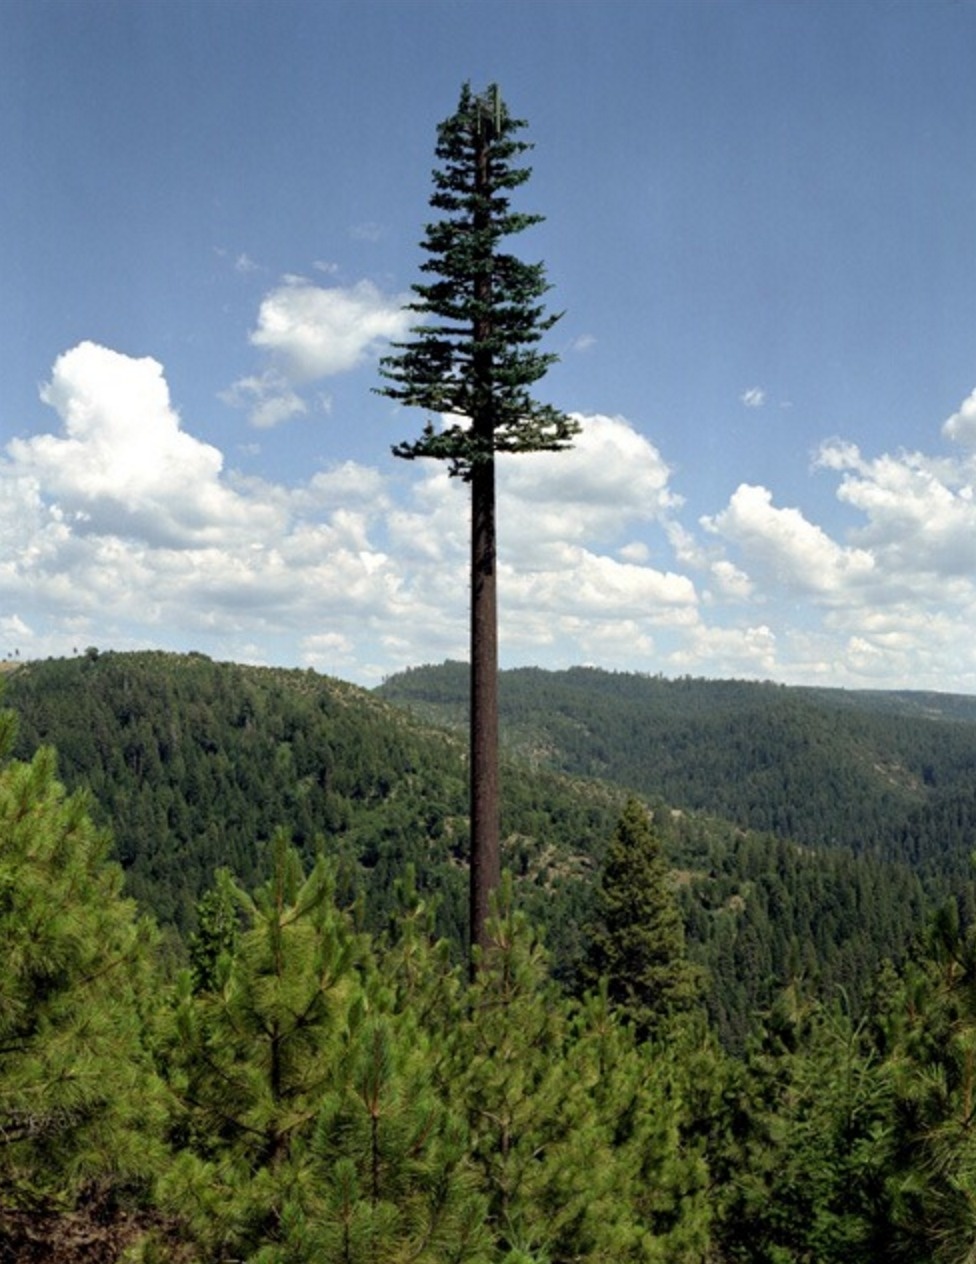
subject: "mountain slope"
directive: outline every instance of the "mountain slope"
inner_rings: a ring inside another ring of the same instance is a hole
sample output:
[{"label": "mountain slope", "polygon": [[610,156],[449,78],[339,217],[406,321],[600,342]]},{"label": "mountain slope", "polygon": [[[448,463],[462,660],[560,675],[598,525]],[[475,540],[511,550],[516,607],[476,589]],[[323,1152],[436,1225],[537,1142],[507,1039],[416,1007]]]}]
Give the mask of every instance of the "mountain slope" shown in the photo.
[{"label": "mountain slope", "polygon": [[[395,883],[412,864],[424,889],[439,895],[443,932],[461,938],[466,914],[467,797],[463,744],[441,731],[425,728],[363,689],[311,672],[248,667],[211,661],[202,655],[89,653],[85,657],[26,664],[6,677],[3,700],[19,714],[18,754],[25,757],[43,742],[57,746],[61,777],[69,787],[85,786],[92,794],[96,819],[111,828],[130,891],[167,923],[190,928],[196,899],[210,885],[215,866],[226,865],[248,886],[267,873],[267,846],[276,828],[284,824],[309,856],[320,843],[334,857],[349,896],[362,892],[371,920],[379,926],[393,902]],[[529,775],[515,768],[506,776],[506,861],[548,897],[577,874],[611,831],[620,796],[593,786],[574,786],[564,777]]]},{"label": "mountain slope", "polygon": [[[359,903],[365,926],[382,931],[397,904],[396,883],[412,868],[420,891],[437,904],[438,930],[461,948],[467,922],[465,741],[456,733],[432,728],[374,694],[315,673],[214,663],[200,655],[90,653],[80,658],[25,664],[6,676],[3,700],[19,713],[19,755],[29,755],[42,741],[58,747],[62,780],[91,792],[95,817],[111,829],[130,891],[163,922],[185,932],[193,927],[195,902],[223,864],[250,887],[267,874],[269,841],[278,826],[286,826],[307,856],[322,846],[338,868],[341,899]],[[651,725],[641,704],[639,680],[569,672],[571,690],[547,673],[516,673],[502,678],[510,724],[513,705],[519,726],[503,771],[503,856],[520,902],[544,929],[559,977],[573,982],[584,950],[596,874],[628,788],[637,788],[644,751],[670,744],[675,787],[708,783],[694,763],[706,765],[716,800],[735,804],[744,714],[757,749],[778,730],[780,751],[815,748],[813,723],[797,734],[781,693],[717,685],[713,699],[697,687],[655,694]],[[842,986],[856,1006],[883,956],[900,956],[935,898],[968,890],[936,869],[924,876],[881,853],[909,851],[897,830],[884,846],[857,854],[841,846],[824,849],[746,829],[664,797],[646,780],[688,935],[689,951],[713,976],[708,1005],[726,1039],[735,1043],[783,983],[801,973],[821,993]],[[899,806],[898,830],[910,830],[913,810],[929,810],[929,789],[898,750],[862,742],[867,781],[829,766],[845,750],[820,716],[821,765],[839,797],[833,815],[855,810],[843,787],[881,784]],[[783,778],[776,758],[765,758],[750,783],[757,811]],[[464,710],[435,672],[437,715]],[[795,817],[810,815],[801,775],[792,773]],[[961,783],[948,758],[934,762],[931,776]],[[593,777],[598,771],[619,776],[620,786]],[[685,728],[673,737],[675,714]],[[588,776],[567,776],[559,764]]]},{"label": "mountain slope", "polygon": [[[833,846],[910,863],[933,875],[966,873],[976,825],[976,698],[906,693],[856,693],[737,681],[675,680],[585,669],[556,672],[523,669],[501,673],[501,719],[506,745],[537,764],[570,774],[599,777],[683,808],[711,812],[750,829],[768,831],[813,846]],[[387,681],[377,693],[427,719],[453,726],[463,721],[467,681],[462,663],[414,669]],[[959,824],[947,835],[946,822]]]}]

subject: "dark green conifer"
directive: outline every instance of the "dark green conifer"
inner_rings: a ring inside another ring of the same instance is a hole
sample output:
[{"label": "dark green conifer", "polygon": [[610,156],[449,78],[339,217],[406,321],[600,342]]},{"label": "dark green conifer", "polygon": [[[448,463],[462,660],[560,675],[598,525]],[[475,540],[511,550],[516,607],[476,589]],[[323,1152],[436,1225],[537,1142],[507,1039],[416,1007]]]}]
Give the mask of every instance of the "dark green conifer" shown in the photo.
[{"label": "dark green conifer", "polygon": [[500,880],[498,758],[495,455],[500,452],[517,453],[565,448],[579,427],[567,414],[534,399],[529,390],[557,358],[538,349],[538,342],[559,316],[546,314],[540,300],[548,288],[543,263],[528,264],[501,248],[506,238],[540,221],[541,216],[512,211],[508,194],[529,179],[530,170],[515,163],[530,145],[515,138],[525,122],[511,117],[494,84],[479,97],[465,84],[455,113],[439,126],[431,206],[444,217],[426,227],[423,247],[430,256],[421,268],[435,279],[412,287],[417,298],[409,307],[424,319],[412,329],[414,337],[381,362],[381,372],[390,382],[380,392],[408,406],[423,408],[430,416],[420,439],[395,446],[394,454],[407,459],[429,457],[447,461],[451,473],[470,483],[472,511],[471,552],[471,891],[470,942],[484,946],[490,895]]},{"label": "dark green conifer", "polygon": [[634,797],[626,803],[606,855],[598,901],[598,920],[593,931],[590,954],[591,968],[596,977],[606,976],[610,1000],[626,1011],[641,1035],[646,1036],[658,1029],[669,1017],[698,1003],[701,995],[701,972],[686,959],[684,933],[678,908],[668,885],[668,872],[657,835],[646,808]]},{"label": "dark green conifer", "polygon": [[216,991],[226,978],[238,940],[240,910],[229,871],[221,868],[216,875],[215,886],[203,895],[197,904],[197,930],[190,936],[188,948],[194,991]]}]

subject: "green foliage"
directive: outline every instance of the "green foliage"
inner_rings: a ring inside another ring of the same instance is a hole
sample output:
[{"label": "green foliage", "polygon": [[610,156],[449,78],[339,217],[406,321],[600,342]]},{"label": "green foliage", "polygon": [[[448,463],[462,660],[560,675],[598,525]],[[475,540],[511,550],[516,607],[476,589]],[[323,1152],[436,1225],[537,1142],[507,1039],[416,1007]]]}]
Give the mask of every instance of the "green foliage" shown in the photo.
[{"label": "green foliage", "polygon": [[[750,832],[713,816],[654,807],[654,825],[670,867],[668,881],[684,920],[687,956],[711,978],[705,1002],[724,1043],[741,1050],[757,1018],[792,979],[828,1001],[841,986],[859,1015],[880,961],[900,962],[933,903],[954,894],[965,927],[976,913],[967,878],[974,818],[967,813],[966,771],[974,760],[972,715],[958,699],[795,690],[736,682],[670,681],[586,671],[548,673],[525,670],[502,675],[502,706],[517,747],[503,767],[502,858],[515,879],[516,900],[544,930],[558,979],[578,988],[601,861],[626,797],[623,789],[552,772],[547,760],[619,776],[625,786],[662,777],[676,792],[693,781],[718,801],[772,820],[770,803],[792,792],[790,825],[817,819],[830,843]],[[6,679],[6,697],[19,716],[18,755],[26,759],[45,741],[58,745],[60,774],[69,790],[87,789],[94,821],[113,830],[113,854],[123,865],[127,891],[160,920],[178,951],[171,927],[199,935],[200,900],[223,866],[248,890],[270,873],[274,829],[284,821],[307,863],[324,847],[334,868],[340,903],[358,903],[361,928],[380,934],[396,911],[395,884],[411,866],[419,893],[456,956],[465,937],[468,828],[463,741],[424,726],[363,690],[308,672],[238,667],[188,655],[105,653],[22,665]],[[410,673],[389,683],[416,708],[465,720],[466,667],[459,664]],[[793,766],[810,759],[810,774]],[[900,802],[901,817],[884,816]]]},{"label": "green foliage", "polygon": [[[94,659],[53,660],[21,666],[9,681],[8,698],[20,721],[18,749],[25,757],[44,741],[56,743],[65,784],[90,791],[92,813],[113,832],[115,854],[126,874],[126,889],[164,925],[174,925],[186,936],[198,930],[199,902],[223,866],[248,890],[270,874],[274,830],[284,822],[307,863],[324,847],[333,863],[342,902],[362,901],[364,927],[379,933],[394,912],[394,885],[410,866],[424,897],[436,897],[437,930],[459,949],[465,935],[468,810],[463,743],[439,731],[426,730],[368,692],[313,673],[213,663],[201,655],[102,653]],[[512,765],[504,768],[503,846],[506,862],[521,874],[520,893],[536,913],[555,911],[552,941],[574,954],[581,881],[587,871],[587,854],[609,834],[620,797],[612,791]]]},{"label": "green foliage", "polygon": [[180,1152],[162,1188],[166,1207],[185,1219],[205,1258],[243,1257],[263,1262],[329,1259],[349,1264],[402,1260],[471,1262],[484,1258],[483,1207],[469,1166],[466,1129],[433,1089],[429,1038],[411,1011],[395,1013],[373,963],[368,941],[336,906],[334,883],[323,859],[305,876],[297,851],[279,833],[272,876],[252,897],[223,879],[219,893],[232,891],[241,909],[244,926],[219,961],[216,990],[193,989],[189,975],[182,983],[165,1046],[165,1066],[177,1105],[171,1135]]},{"label": "green foliage", "polygon": [[735,1091],[728,1094],[713,1169],[721,1181],[721,1206],[716,1233],[726,1260],[779,1264],[783,1261],[815,1260],[824,1264],[866,1264],[891,1257],[893,1238],[885,1219],[884,1174],[889,1158],[891,1100],[889,1068],[864,1045],[863,1034],[839,1009],[827,1010],[789,989],[766,1016],[763,1031],[735,1073]]},{"label": "green foliage", "polygon": [[976,1139],[972,1133],[976,1098],[976,931],[961,928],[955,905],[947,904],[936,914],[900,982],[890,986],[878,1010],[878,1041],[885,1050],[893,1084],[891,1153],[886,1174],[887,1214],[893,1228],[900,1258],[944,1264],[962,1264],[971,1259],[976,1233]]},{"label": "green foliage", "polygon": [[468,479],[476,464],[492,461],[496,452],[551,450],[564,447],[580,427],[570,417],[533,399],[528,388],[543,376],[556,357],[538,352],[537,343],[559,316],[546,316],[538,301],[548,288],[542,263],[529,264],[498,248],[502,240],[540,221],[540,216],[511,211],[508,193],[528,180],[530,170],[513,164],[529,145],[513,138],[526,124],[510,116],[494,85],[479,97],[465,84],[455,113],[439,126],[431,207],[443,217],[427,226],[423,246],[429,256],[421,269],[437,279],[412,286],[417,299],[409,307],[430,320],[413,328],[413,341],[395,345],[398,353],[381,360],[381,373],[393,383],[379,393],[433,414],[464,417],[474,423],[469,427],[452,422],[439,429],[429,421],[420,440],[396,446],[393,452],[404,458],[429,457],[448,460],[452,473]]},{"label": "green foliage", "polygon": [[196,1231],[214,1246],[223,1242],[246,1248],[280,1236],[282,1216],[298,1173],[288,1167],[301,1140],[310,1134],[335,1061],[343,1056],[349,1031],[363,1017],[365,996],[359,969],[366,948],[334,905],[332,881],[323,860],[305,878],[299,857],[282,833],[276,836],[273,876],[251,896],[233,887],[245,921],[232,955],[219,970],[219,991],[193,990],[189,975],[183,981],[166,1049],[170,1087],[180,1105],[172,1127],[186,1149],[168,1181],[168,1198],[180,1208],[192,1208]]},{"label": "green foliage", "polygon": [[[838,847],[922,866],[934,876],[951,872],[963,884],[968,878],[976,797],[971,776],[976,753],[976,702],[962,697],[910,693],[869,693],[781,686],[768,683],[665,678],[580,668],[557,672],[526,668],[500,673],[500,711],[503,736],[510,748],[564,773],[599,777],[676,808],[708,812],[748,829],[784,837],[807,846]],[[464,685],[458,664],[414,669],[389,679],[379,691],[383,697],[418,710],[427,719],[457,724],[464,707]]]},{"label": "green foliage", "polygon": [[371,1016],[356,1033],[335,1090],[325,1097],[310,1150],[310,1166],[321,1183],[322,1196],[308,1220],[307,1238],[316,1259],[377,1264],[408,1259],[423,1261],[486,1259],[490,1240],[485,1225],[485,1208],[469,1158],[467,1130],[433,1086],[434,1055],[429,1038],[408,1014]]},{"label": "green foliage", "polygon": [[188,953],[194,991],[217,992],[226,980],[228,970],[237,947],[239,928],[239,908],[233,881],[228,870],[217,870],[215,887],[203,895],[197,905],[197,929],[189,936]]},{"label": "green foliage", "polygon": [[[309,866],[282,831],[272,837],[270,875],[250,894],[224,872],[203,901],[189,968],[169,990],[152,955],[153,936],[120,893],[120,871],[106,861],[107,838],[55,778],[53,753],[44,749],[30,763],[6,762],[0,770],[0,919],[5,969],[0,975],[0,1235],[9,1250],[27,1208],[76,1208],[84,1192],[111,1221],[113,1200],[139,1201],[126,1220],[131,1259],[262,1264],[619,1264],[871,1264],[880,1259],[920,1264],[965,1264],[976,1235],[976,1158],[972,1125],[976,1086],[976,935],[953,900],[940,908],[900,969],[888,964],[866,985],[863,1017],[815,999],[797,982],[779,995],[740,1057],[722,1051],[698,1011],[678,1012],[643,1041],[611,991],[613,974],[574,1000],[558,987],[537,931],[503,886],[488,947],[473,982],[437,933],[436,903],[408,869],[390,900],[397,910],[384,937],[365,934],[339,900],[334,865],[320,857]],[[638,888],[619,908],[655,923],[655,905],[641,906],[647,872],[661,880],[664,864],[645,809],[631,802],[608,854],[609,892]],[[0,740],[10,746],[11,716],[0,713]]]},{"label": "green foliage", "polygon": [[526,919],[512,908],[510,891],[503,887],[490,947],[482,957],[477,974],[444,1033],[445,1055],[436,1072],[469,1123],[472,1156],[488,1201],[488,1221],[503,1260],[687,1261],[702,1258],[708,1224],[706,1171],[700,1155],[686,1145],[684,1105],[676,1086],[682,1078],[679,1061],[663,1049],[637,1048],[632,1030],[621,1026],[603,994],[578,1006],[559,994],[549,981],[546,956]]},{"label": "green foliage", "polygon": [[[534,766],[605,779],[663,805],[654,815],[684,923],[689,959],[708,970],[708,1009],[728,1046],[741,1049],[760,1011],[771,1005],[778,990],[797,978],[825,999],[842,987],[858,1013],[874,973],[883,959],[899,960],[933,904],[952,892],[969,921],[976,915],[969,887],[969,858],[976,821],[976,797],[970,773],[976,758],[976,705],[964,698],[924,694],[862,694],[735,681],[675,680],[578,668],[562,672],[521,669],[500,674],[501,729],[510,752]],[[465,722],[464,665],[448,663],[409,671],[388,681],[379,692],[423,719],[456,728]],[[560,977],[575,977],[582,947],[571,931],[594,914],[588,903],[557,920],[539,908],[559,957]]]},{"label": "green foliage", "polygon": [[4,964],[0,974],[0,1206],[32,1205],[52,1200],[70,1206],[84,1184],[118,1188],[146,1183],[158,1159],[159,1095],[144,1035],[144,1012],[150,996],[148,977],[151,932],[136,917],[133,905],[121,897],[121,872],[107,861],[108,838],[91,824],[84,795],[68,795],[55,778],[55,752],[45,747],[28,763],[7,760],[13,733],[12,716],[3,712],[0,719],[0,938]]},{"label": "green foliage", "polygon": [[664,1025],[672,1016],[695,1005],[702,998],[702,974],[686,959],[684,932],[680,914],[668,885],[668,870],[647,809],[634,797],[626,804],[605,857],[597,908],[598,921],[592,933],[591,968],[597,977],[606,976],[610,998],[627,1014],[642,1038]]}]

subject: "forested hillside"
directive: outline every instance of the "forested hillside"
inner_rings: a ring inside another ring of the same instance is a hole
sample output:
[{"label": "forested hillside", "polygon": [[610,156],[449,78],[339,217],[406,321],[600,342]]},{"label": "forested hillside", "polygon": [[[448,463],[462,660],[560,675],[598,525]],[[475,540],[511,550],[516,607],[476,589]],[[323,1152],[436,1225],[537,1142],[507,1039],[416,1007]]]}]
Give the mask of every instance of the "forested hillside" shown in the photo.
[{"label": "forested hillside", "polygon": [[[422,890],[438,896],[439,930],[459,943],[466,914],[466,789],[463,748],[452,736],[417,724],[366,691],[310,671],[266,669],[215,663],[201,655],[90,653],[81,657],[28,664],[7,676],[3,699],[18,715],[17,754],[26,757],[44,742],[57,747],[60,773],[68,787],[90,790],[96,820],[112,829],[115,855],[125,869],[128,891],[164,923],[192,930],[196,900],[210,886],[216,866],[227,866],[247,886],[268,875],[270,839],[283,826],[309,862],[321,847],[337,863],[342,897],[361,898],[369,925],[383,926],[396,882],[412,865]],[[506,778],[506,863],[526,881],[525,899],[555,909],[554,924],[572,927],[580,884],[576,880],[609,835],[622,796],[602,787],[511,767]]]},{"label": "forested hillside", "polygon": [[[521,669],[502,673],[500,692],[503,733],[510,749],[542,767],[609,780],[677,807],[710,812],[751,830],[765,831],[808,845],[829,846],[908,863],[929,880],[966,878],[976,835],[976,699],[927,693],[850,691],[788,687],[766,683],[662,678],[579,668],[561,672]],[[414,669],[387,680],[378,693],[424,717],[453,727],[464,721],[466,668],[461,663]]]},{"label": "forested hillside", "polygon": [[[216,664],[200,655],[90,653],[77,658],[27,664],[8,674],[4,699],[18,714],[17,754],[27,758],[42,742],[55,745],[66,785],[90,791],[95,819],[110,829],[129,892],[162,923],[185,935],[196,927],[196,903],[224,865],[248,888],[268,875],[274,830],[284,827],[308,864],[321,848],[336,866],[339,899],[359,903],[361,924],[378,933],[394,908],[396,883],[412,868],[421,894],[435,898],[437,930],[460,950],[465,924],[467,820],[463,740],[431,727],[366,691],[314,673]],[[577,686],[610,686],[583,725],[547,673],[514,673],[515,682],[550,688],[551,715],[524,706],[503,776],[505,859],[520,903],[544,930],[557,977],[576,988],[586,947],[594,887],[625,789],[643,790],[652,803],[692,959],[708,969],[707,1005],[725,1042],[740,1046],[757,1015],[792,978],[828,997],[841,987],[856,1011],[882,958],[899,960],[930,909],[953,893],[967,921],[972,911],[961,862],[915,870],[897,834],[874,850],[811,846],[683,807],[681,796],[659,793],[649,773],[614,753],[628,731],[642,750],[641,711],[630,704],[640,679],[569,672]],[[652,681],[660,696],[651,726],[666,746],[668,714],[689,726],[696,713],[710,719],[713,749],[684,740],[690,780],[698,758],[720,767],[707,688],[722,696],[725,727],[737,734],[736,697],[749,705],[754,736],[782,723],[782,690],[679,682],[674,693]],[[934,814],[923,777],[914,785],[903,775],[905,811],[896,828],[910,830],[914,813]],[[575,734],[576,762],[591,775],[570,777],[547,765],[571,763],[542,731],[543,719],[554,733]],[[458,705],[441,687],[459,668],[408,674],[411,687],[427,681],[437,706]],[[933,764],[928,781],[961,782],[962,753],[950,744],[958,764]],[[913,757],[909,745],[872,752],[883,769]],[[767,773],[801,783],[800,771],[783,767],[767,747]],[[856,797],[829,805],[835,818],[861,810]],[[740,788],[733,777],[711,791],[733,801]],[[504,675],[503,694],[508,715],[513,674]],[[838,757],[847,748],[837,735],[830,748]],[[799,797],[793,806],[800,817],[809,809]],[[846,783],[841,770],[833,772],[835,787]],[[596,768],[621,784],[594,778]],[[968,734],[967,721],[949,727]]]},{"label": "forested hillside", "polygon": [[854,1021],[841,994],[819,1003],[800,982],[781,990],[740,1051],[718,1043],[698,1000],[698,973],[685,958],[654,826],[641,802],[630,798],[618,818],[599,888],[598,977],[571,996],[554,981],[550,958],[504,884],[489,945],[473,977],[434,930],[430,904],[406,881],[383,933],[369,933],[339,893],[334,860],[305,861],[282,830],[269,842],[266,878],[248,889],[223,870],[200,903],[186,968],[174,970],[153,921],[121,894],[121,875],[80,797],[59,786],[50,747],[25,762],[9,758],[15,717],[0,714],[0,1264],[403,1264],[878,1264],[966,1264],[976,1237],[976,1146],[973,1135],[976,938],[946,905],[897,971],[889,965],[872,975],[862,1016]]}]

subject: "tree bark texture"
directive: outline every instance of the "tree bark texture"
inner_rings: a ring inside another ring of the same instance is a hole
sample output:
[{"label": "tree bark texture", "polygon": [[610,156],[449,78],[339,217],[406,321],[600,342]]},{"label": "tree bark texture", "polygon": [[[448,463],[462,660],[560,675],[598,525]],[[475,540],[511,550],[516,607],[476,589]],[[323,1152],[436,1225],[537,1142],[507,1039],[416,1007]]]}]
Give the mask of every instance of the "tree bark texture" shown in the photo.
[{"label": "tree bark texture", "polygon": [[501,873],[498,753],[498,701],[497,598],[494,460],[477,464],[471,479],[472,528],[471,533],[471,586],[470,773],[470,923],[472,944],[485,948],[488,941],[486,926],[491,892],[499,886]]}]

